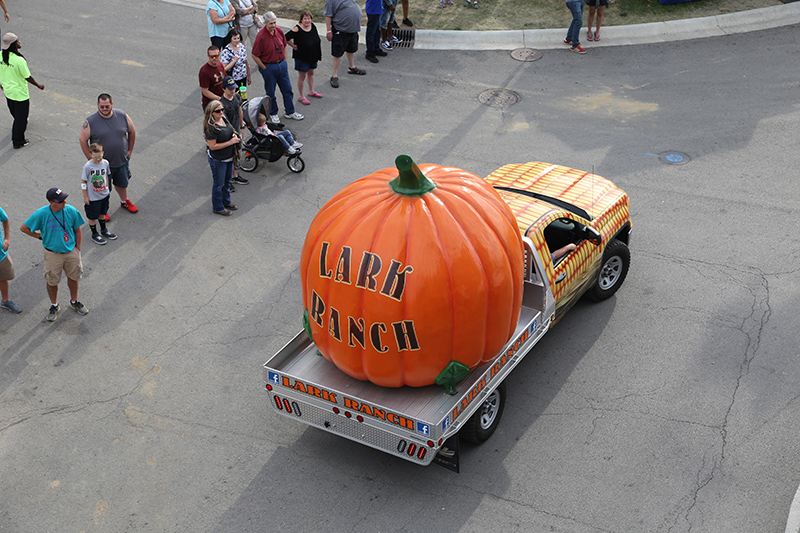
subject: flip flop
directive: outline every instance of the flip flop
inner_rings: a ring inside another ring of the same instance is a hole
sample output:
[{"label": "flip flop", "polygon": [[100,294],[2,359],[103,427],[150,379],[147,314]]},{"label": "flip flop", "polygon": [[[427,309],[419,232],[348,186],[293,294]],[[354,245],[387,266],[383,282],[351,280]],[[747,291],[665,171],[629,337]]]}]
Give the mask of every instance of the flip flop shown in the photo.
[{"label": "flip flop", "polygon": [[310,105],[310,101],[306,98],[304,97],[302,97],[298,99],[298,102],[305,105]]},{"label": "flip flop", "polygon": [[309,92],[308,95],[309,97],[322,98],[322,96],[320,93],[316,92]]},{"label": "flip flop", "polygon": [[366,71],[362,69],[356,67],[352,67],[348,69],[348,73],[350,74],[359,75],[365,75]]},{"label": "flip flop", "polygon": [[594,41],[594,37],[592,32],[591,31],[587,31],[587,40],[590,41]]},{"label": "flip flop", "polygon": [[596,32],[594,37],[594,41],[596,42],[601,40],[600,39],[599,33]]}]

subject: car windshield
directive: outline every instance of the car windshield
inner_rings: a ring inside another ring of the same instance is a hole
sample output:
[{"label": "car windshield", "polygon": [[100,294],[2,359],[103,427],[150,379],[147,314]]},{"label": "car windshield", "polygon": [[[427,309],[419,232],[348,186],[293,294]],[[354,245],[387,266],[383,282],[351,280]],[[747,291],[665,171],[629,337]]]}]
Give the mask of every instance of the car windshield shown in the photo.
[{"label": "car windshield", "polygon": [[568,211],[589,221],[593,220],[592,216],[588,214],[585,210],[575,205],[560,199],[538,193],[523,189],[518,189],[500,186],[494,186],[495,189],[519,194],[537,199]]}]

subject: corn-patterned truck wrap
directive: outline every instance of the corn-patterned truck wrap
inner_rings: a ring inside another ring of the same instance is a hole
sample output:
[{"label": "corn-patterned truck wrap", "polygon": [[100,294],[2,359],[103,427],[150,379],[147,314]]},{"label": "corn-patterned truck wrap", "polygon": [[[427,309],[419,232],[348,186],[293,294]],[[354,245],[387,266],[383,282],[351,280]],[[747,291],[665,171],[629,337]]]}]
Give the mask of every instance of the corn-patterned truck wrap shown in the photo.
[{"label": "corn-patterned truck wrap", "polygon": [[271,404],[277,413],[421,465],[437,462],[458,472],[458,438],[480,444],[493,434],[501,418],[505,399],[505,379],[538,341],[584,293],[595,301],[608,298],[616,292],[627,275],[630,259],[629,248],[631,227],[628,195],[605,178],[563,166],[537,162],[504,165],[486,178],[510,208],[516,220],[525,247],[524,290],[519,321],[511,338],[493,360],[472,370],[448,392],[437,386],[388,388],[349,377],[317,352],[315,345],[302,331],[264,364],[264,380]]}]

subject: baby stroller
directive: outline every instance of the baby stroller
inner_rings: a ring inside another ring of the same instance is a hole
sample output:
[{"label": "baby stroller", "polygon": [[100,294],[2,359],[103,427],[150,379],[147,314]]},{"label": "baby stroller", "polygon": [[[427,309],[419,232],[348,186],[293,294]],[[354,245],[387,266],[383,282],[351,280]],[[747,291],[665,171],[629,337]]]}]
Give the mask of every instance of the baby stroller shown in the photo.
[{"label": "baby stroller", "polygon": [[[256,170],[260,159],[264,159],[269,162],[275,162],[285,155],[284,144],[274,135],[265,135],[256,131],[259,112],[269,118],[269,97],[264,96],[251,99],[243,103],[243,116],[245,124],[252,136],[243,143],[239,161],[240,169],[246,172],[252,172]],[[305,169],[305,163],[300,156],[301,152],[298,148],[295,154],[286,154],[288,167],[292,172],[299,173]],[[268,123],[270,130],[284,130],[284,124]]]}]

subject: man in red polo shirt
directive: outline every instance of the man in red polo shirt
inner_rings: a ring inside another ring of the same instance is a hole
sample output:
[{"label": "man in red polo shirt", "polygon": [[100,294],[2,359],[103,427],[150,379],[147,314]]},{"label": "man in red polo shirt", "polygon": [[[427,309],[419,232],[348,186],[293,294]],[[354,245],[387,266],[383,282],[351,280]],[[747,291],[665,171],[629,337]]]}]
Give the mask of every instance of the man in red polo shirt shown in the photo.
[{"label": "man in red polo shirt", "polygon": [[204,111],[210,100],[219,100],[224,91],[222,83],[226,75],[224,67],[219,60],[220,54],[220,49],[213,45],[208,48],[208,61],[201,68],[199,72],[199,83],[202,94],[202,106]]},{"label": "man in red polo shirt", "polygon": [[257,35],[252,51],[252,56],[264,80],[266,94],[270,99],[270,122],[279,123],[278,107],[275,97],[275,86],[279,86],[283,99],[286,119],[302,120],[305,116],[295,111],[291,81],[289,77],[287,64],[285,60],[285,50],[287,43],[283,31],[278,27],[275,14],[271,11],[264,14],[265,26]]}]

